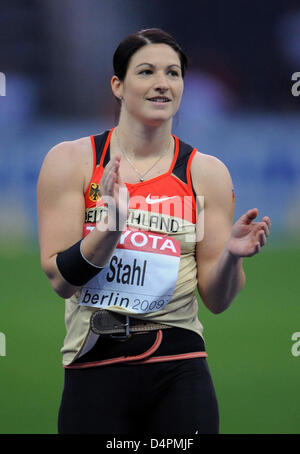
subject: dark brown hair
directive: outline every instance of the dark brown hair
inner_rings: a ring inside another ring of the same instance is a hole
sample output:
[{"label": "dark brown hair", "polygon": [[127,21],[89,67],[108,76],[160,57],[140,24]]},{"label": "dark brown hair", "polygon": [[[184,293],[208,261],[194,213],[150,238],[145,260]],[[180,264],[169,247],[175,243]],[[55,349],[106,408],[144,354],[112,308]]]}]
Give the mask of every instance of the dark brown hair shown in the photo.
[{"label": "dark brown hair", "polygon": [[188,58],[174,38],[163,30],[156,28],[142,30],[128,36],[120,43],[115,52],[113,58],[113,63],[114,73],[122,82],[125,78],[130,60],[134,53],[142,47],[148,44],[168,44],[179,55],[181,66],[182,77],[184,77],[188,62]]}]

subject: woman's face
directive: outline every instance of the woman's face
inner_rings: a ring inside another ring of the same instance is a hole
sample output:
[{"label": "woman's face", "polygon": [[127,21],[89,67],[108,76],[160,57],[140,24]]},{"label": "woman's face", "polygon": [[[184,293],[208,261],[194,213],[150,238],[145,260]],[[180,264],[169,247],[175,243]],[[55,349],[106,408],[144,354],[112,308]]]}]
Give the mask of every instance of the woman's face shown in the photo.
[{"label": "woman's face", "polygon": [[127,113],[144,123],[151,125],[158,125],[171,119],[175,114],[179,107],[184,87],[181,70],[181,64],[179,56],[171,47],[165,44],[149,44],[144,46],[140,49],[132,56],[127,69],[126,77],[120,86],[121,94],[123,98],[122,109],[126,109]]}]

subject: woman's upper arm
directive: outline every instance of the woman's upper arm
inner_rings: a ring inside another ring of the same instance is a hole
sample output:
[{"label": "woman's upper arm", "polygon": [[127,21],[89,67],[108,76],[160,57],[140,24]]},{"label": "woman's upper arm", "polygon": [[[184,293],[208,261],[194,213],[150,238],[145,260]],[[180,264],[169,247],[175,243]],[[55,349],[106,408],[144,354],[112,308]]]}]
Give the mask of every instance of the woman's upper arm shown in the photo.
[{"label": "woman's upper arm", "polygon": [[196,253],[198,280],[198,287],[200,295],[206,284],[209,278],[210,272],[217,262],[230,236],[232,227],[234,213],[233,190],[233,186],[230,174],[226,166],[217,158],[199,153],[194,158],[191,169],[192,180],[197,195],[204,196],[204,233],[201,241],[197,242],[196,247]]},{"label": "woman's upper arm", "polygon": [[66,249],[79,240],[82,236],[82,230],[84,219],[84,195],[83,193],[84,181],[83,171],[78,158],[77,146],[72,142],[64,142],[57,145],[50,150],[46,156],[42,165],[37,186],[38,219],[40,248],[41,252],[41,261],[42,267],[47,275],[51,260],[57,253]]}]

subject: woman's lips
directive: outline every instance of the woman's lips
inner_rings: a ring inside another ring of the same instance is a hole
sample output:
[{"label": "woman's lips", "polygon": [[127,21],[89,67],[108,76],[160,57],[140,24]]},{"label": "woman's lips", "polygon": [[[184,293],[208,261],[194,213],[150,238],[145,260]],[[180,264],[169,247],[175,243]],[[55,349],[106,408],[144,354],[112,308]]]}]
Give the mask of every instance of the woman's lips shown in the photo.
[{"label": "woman's lips", "polygon": [[170,100],[170,99],[166,97],[155,97],[151,98],[148,98],[148,100],[154,103],[159,104],[165,104],[171,101]]}]

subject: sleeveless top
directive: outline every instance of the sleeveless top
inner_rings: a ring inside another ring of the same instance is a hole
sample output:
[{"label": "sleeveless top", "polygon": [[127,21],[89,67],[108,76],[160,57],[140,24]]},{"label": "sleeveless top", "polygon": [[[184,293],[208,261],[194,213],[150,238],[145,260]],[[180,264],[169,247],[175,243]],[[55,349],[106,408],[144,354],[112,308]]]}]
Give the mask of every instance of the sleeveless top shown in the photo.
[{"label": "sleeveless top", "polygon": [[[203,329],[198,317],[198,305],[195,293],[197,282],[197,274],[195,253],[196,241],[196,223],[197,215],[196,196],[193,189],[190,173],[191,162],[197,150],[173,135],[175,145],[173,161],[167,172],[151,179],[133,184],[125,183],[130,197],[127,225],[106,267],[65,302],[65,316],[66,334],[61,352],[63,356],[63,365],[67,366],[89,351],[96,343],[99,336],[90,330],[90,318],[93,312],[102,308],[133,316],[143,320],[156,322],[190,330],[202,336]],[[83,228],[83,238],[95,227],[97,221],[107,214],[107,200],[102,200],[100,180],[105,167],[110,159],[110,140],[113,128],[101,134],[90,136],[93,149],[93,174],[85,194],[85,220]]]}]

